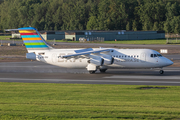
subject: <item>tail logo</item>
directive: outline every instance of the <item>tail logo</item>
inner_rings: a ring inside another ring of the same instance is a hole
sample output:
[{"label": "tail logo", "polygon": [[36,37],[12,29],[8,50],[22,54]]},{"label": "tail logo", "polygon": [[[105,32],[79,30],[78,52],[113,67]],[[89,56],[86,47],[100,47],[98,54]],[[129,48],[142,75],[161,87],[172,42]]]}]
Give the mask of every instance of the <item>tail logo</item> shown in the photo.
[{"label": "tail logo", "polygon": [[31,27],[26,27],[28,28],[19,28],[19,32],[22,38],[22,41],[23,39],[25,45],[28,50],[33,49],[33,50],[38,49],[49,49],[48,45],[47,45],[41,36],[37,31],[35,28]]}]

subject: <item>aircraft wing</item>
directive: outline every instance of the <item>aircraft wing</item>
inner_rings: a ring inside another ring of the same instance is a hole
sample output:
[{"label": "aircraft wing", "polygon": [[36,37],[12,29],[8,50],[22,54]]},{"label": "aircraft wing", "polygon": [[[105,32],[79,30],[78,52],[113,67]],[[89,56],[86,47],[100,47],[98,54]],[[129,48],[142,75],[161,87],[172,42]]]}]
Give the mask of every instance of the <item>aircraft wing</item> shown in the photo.
[{"label": "aircraft wing", "polygon": [[94,50],[91,48],[87,49],[83,49],[74,51],[77,52],[75,54],[67,55],[60,56],[61,58],[65,58],[78,56],[83,55],[89,55],[93,53],[94,54],[102,52],[109,52],[114,49],[109,48],[97,49],[99,50]]}]

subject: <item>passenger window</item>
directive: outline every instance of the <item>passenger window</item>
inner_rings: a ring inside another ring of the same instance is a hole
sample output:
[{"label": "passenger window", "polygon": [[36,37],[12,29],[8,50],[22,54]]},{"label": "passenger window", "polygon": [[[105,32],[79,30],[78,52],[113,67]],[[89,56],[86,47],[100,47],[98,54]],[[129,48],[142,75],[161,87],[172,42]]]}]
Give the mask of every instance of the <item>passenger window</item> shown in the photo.
[{"label": "passenger window", "polygon": [[37,53],[40,55],[44,55],[46,53]]},{"label": "passenger window", "polygon": [[151,56],[152,57],[154,57],[152,53]]},{"label": "passenger window", "polygon": [[138,54],[137,57],[139,57]]}]

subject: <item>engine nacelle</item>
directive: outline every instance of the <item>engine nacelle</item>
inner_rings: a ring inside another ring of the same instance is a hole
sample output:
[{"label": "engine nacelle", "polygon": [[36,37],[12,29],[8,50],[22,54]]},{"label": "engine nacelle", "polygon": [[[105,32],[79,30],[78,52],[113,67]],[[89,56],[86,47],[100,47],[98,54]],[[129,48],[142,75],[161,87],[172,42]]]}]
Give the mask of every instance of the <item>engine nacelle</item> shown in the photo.
[{"label": "engine nacelle", "polygon": [[26,53],[26,57],[27,59],[36,60],[36,54],[34,53]]},{"label": "engine nacelle", "polygon": [[102,66],[104,63],[104,59],[99,56],[93,55],[88,56],[90,57],[90,60],[87,61],[88,63],[93,64],[97,66]]},{"label": "engine nacelle", "polygon": [[104,60],[104,65],[110,65],[114,63],[114,59],[111,55],[101,54],[100,55]]}]

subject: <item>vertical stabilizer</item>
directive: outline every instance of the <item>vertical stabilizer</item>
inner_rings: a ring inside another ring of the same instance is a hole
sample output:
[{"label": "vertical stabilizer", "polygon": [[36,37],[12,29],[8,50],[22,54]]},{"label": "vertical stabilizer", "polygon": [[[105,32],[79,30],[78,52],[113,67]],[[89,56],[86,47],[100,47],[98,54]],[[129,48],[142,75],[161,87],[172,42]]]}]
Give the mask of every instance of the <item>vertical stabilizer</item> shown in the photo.
[{"label": "vertical stabilizer", "polygon": [[25,28],[11,29],[6,29],[6,31],[19,31],[19,32],[24,43],[26,47],[28,52],[36,52],[36,50],[48,50],[53,48],[49,45],[48,44],[43,38],[40,34],[35,28],[31,27],[23,27]]},{"label": "vertical stabilizer", "polygon": [[31,27],[26,27],[24,28],[18,28],[19,32],[26,47],[29,53],[29,49],[32,53],[33,50],[48,50],[53,47],[50,47],[40,34],[35,28]]}]

